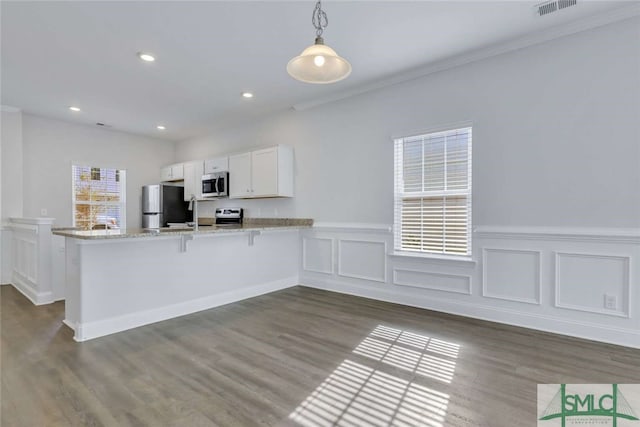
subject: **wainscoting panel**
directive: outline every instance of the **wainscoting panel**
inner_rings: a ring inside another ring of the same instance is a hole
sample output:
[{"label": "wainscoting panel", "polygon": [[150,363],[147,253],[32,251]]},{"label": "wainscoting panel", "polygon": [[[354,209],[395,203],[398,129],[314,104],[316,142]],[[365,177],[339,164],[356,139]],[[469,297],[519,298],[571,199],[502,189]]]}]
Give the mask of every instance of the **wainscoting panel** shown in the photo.
[{"label": "wainscoting panel", "polygon": [[449,274],[445,274],[399,268],[393,269],[393,282],[395,285],[406,286],[439,291],[456,293],[460,294],[471,295],[471,284],[472,280],[471,276]]},{"label": "wainscoting panel", "polygon": [[[317,225],[302,232],[303,238],[326,240],[307,244],[305,266],[316,271],[302,269],[299,276],[302,285],[417,307],[633,347],[640,348],[640,286],[640,231],[630,229],[576,229],[557,227],[479,227],[473,233],[473,253],[470,260],[448,257],[412,256],[394,251],[392,230],[388,225],[354,224],[330,224],[325,226]],[[334,265],[331,270],[328,263],[330,239],[335,243]],[[616,298],[615,309],[605,309],[605,294]],[[311,260],[314,252],[322,259]]]},{"label": "wainscoting panel", "polygon": [[22,279],[34,284],[38,281],[37,273],[37,268],[38,256],[36,248],[36,241],[25,237],[18,233],[15,233],[13,239],[14,255],[13,253],[14,265],[14,274],[19,275]]},{"label": "wainscoting panel", "polygon": [[[630,256],[617,256],[601,254],[571,253],[556,252],[555,257],[555,303],[556,307],[614,316],[630,317]],[[606,308],[605,304],[606,296],[610,296],[616,299],[615,307]]]},{"label": "wainscoting panel", "polygon": [[387,245],[385,241],[376,241],[349,239],[340,239],[338,242],[338,276],[381,282],[386,282],[387,258]]},{"label": "wainscoting panel", "polygon": [[328,274],[333,274],[334,270],[333,266],[334,254],[333,245],[334,247],[334,239],[329,238],[303,237],[303,252],[302,256],[303,262],[303,270],[313,272]]},{"label": "wainscoting panel", "polygon": [[482,252],[483,280],[482,295],[486,297],[532,304],[540,304],[541,270],[540,260],[542,252],[536,251],[489,248],[485,247]]},{"label": "wainscoting panel", "polygon": [[11,241],[12,245],[11,258],[12,265],[11,284],[28,298],[36,305],[51,303],[54,299],[51,285],[52,281],[51,266],[52,262],[51,255],[51,225],[54,219],[46,218],[11,218]]}]

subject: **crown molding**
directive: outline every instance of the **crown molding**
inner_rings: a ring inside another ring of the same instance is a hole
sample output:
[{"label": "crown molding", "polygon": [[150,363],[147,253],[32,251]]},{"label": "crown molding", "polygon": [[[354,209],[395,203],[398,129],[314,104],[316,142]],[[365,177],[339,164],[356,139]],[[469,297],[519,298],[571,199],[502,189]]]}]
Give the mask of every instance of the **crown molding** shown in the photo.
[{"label": "crown molding", "polygon": [[365,84],[354,89],[342,91],[340,93],[293,105],[293,110],[302,111],[314,108],[321,105],[337,101],[380,89],[389,86],[417,79],[428,75],[524,48],[581,32],[634,17],[640,15],[640,3],[634,1],[631,6],[624,6],[605,13],[585,18],[565,24],[556,26],[506,42],[475,50],[471,52],[459,55],[399,74],[369,84]]}]

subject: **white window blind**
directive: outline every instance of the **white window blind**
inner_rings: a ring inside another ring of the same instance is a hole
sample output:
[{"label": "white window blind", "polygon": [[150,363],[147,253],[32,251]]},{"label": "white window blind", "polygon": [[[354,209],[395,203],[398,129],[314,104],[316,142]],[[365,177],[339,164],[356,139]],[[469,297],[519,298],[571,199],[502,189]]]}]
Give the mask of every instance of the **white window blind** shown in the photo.
[{"label": "white window blind", "polygon": [[472,127],[464,128],[395,139],[395,218],[394,222],[395,240],[395,250],[452,255],[471,255],[471,165]]},{"label": "white window blind", "polygon": [[72,165],[73,219],[73,225],[86,230],[99,229],[126,228],[125,215],[125,204],[126,174],[124,170]]}]

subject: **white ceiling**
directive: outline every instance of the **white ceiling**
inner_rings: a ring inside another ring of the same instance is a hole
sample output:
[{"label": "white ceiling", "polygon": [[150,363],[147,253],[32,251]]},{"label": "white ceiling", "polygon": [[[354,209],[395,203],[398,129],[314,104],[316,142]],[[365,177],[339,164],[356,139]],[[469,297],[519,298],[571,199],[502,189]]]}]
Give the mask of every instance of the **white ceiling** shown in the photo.
[{"label": "white ceiling", "polygon": [[[399,74],[411,72],[454,57],[508,41],[628,7],[630,1],[578,1],[578,5],[544,17],[534,16],[533,7],[539,1],[382,1],[322,2],[330,23],[324,34],[326,43],[351,62],[354,71],[348,79],[332,85],[311,85],[298,82],[289,77],[285,69],[288,60],[313,42],[315,33],[310,21],[315,1],[305,1],[113,2],[1,2],[1,104],[17,107],[28,113],[88,124],[103,122],[118,130],[175,140],[196,136],[216,127],[237,123],[292,106],[332,97],[378,84]],[[153,52],[158,60],[154,63],[143,63],[135,56],[138,51]],[[255,99],[245,100],[239,94],[246,89],[255,92]],[[82,113],[72,113],[66,108],[71,105],[82,107]],[[156,124],[166,124],[166,132],[156,130]]]}]

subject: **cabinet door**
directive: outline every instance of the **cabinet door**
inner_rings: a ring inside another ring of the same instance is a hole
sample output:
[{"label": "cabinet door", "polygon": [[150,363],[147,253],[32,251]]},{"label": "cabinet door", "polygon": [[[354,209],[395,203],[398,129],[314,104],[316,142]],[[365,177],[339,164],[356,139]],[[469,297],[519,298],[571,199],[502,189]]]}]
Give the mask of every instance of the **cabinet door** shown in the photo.
[{"label": "cabinet door", "polygon": [[168,167],[163,167],[161,170],[161,181],[171,181],[172,177],[172,170],[171,166],[166,166]]},{"label": "cabinet door", "polygon": [[252,195],[255,197],[278,196],[278,156],[277,147],[266,149],[252,152]]},{"label": "cabinet door", "polygon": [[251,153],[245,153],[229,157],[229,198],[247,198],[251,197]]},{"label": "cabinet door", "polygon": [[229,157],[220,157],[218,158],[209,159],[204,161],[204,173],[207,174],[228,171],[229,167]]},{"label": "cabinet door", "polygon": [[182,163],[180,164],[172,165],[171,170],[171,179],[174,180],[180,180],[184,179],[184,172],[183,165]]},{"label": "cabinet door", "polygon": [[189,201],[194,194],[198,200],[202,198],[202,185],[203,165],[203,161],[195,161],[184,164],[184,200]]}]

